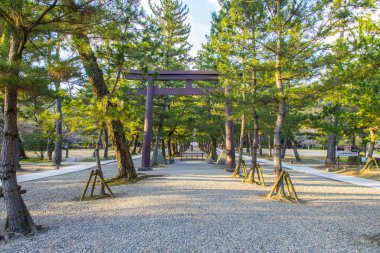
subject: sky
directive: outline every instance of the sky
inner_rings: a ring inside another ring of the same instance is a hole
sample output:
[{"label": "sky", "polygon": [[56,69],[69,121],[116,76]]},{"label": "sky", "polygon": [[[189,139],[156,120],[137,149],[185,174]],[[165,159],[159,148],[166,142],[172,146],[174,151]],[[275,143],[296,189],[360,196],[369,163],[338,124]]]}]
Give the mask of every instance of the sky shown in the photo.
[{"label": "sky", "polygon": [[[187,21],[192,25],[191,33],[189,37],[189,42],[193,45],[192,49],[190,53],[193,57],[196,55],[202,44],[206,42],[206,36],[209,32],[211,27],[211,16],[213,12],[217,12],[220,8],[218,0],[183,0],[182,2],[188,6],[189,10],[188,18]],[[151,13],[148,2],[148,0],[141,0],[141,4],[149,15]],[[160,2],[157,0],[152,0],[152,2]]]}]

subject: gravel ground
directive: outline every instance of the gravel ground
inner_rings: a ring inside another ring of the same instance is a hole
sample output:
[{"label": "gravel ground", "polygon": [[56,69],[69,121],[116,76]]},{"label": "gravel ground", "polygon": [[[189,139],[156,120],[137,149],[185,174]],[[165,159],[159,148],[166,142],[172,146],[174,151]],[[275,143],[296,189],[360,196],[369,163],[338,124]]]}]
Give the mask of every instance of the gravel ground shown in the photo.
[{"label": "gravel ground", "polygon": [[[7,242],[0,242],[0,252],[169,252],[380,252],[380,248],[367,241],[365,235],[379,234],[380,198],[379,191],[324,179],[306,174],[289,171],[299,195],[306,202],[302,204],[281,203],[267,200],[263,197],[269,192],[270,186],[264,187],[240,183],[239,179],[230,177],[225,171],[203,162],[177,162],[173,165],[159,168],[145,174],[160,176],[147,178],[135,184],[111,187],[117,198],[83,202],[74,201],[82,192],[89,171],[75,173],[22,183],[22,187],[29,190],[23,197],[36,223],[50,228],[36,235],[13,239]],[[271,184],[273,180],[271,167],[263,166],[263,171],[267,182]],[[105,174],[109,177],[116,174],[116,164],[104,166]],[[0,205],[0,217],[3,224],[5,216],[5,206],[3,201]]]}]

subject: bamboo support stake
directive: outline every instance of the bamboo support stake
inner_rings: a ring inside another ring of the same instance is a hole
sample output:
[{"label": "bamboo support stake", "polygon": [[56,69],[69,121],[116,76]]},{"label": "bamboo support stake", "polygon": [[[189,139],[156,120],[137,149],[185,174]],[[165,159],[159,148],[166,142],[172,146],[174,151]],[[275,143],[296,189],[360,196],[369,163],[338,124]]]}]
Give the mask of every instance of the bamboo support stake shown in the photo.
[{"label": "bamboo support stake", "polygon": [[299,203],[299,200],[296,192],[294,188],[293,184],[289,175],[287,171],[286,173],[287,175],[287,179],[289,182],[290,187],[294,195],[294,197],[297,203]]},{"label": "bamboo support stake", "polygon": [[95,188],[96,180],[97,180],[98,172],[96,169],[94,175],[94,180],[92,184],[92,187],[90,196],[93,197],[93,193]]},{"label": "bamboo support stake", "polygon": [[274,191],[277,187],[281,179],[283,178],[285,171],[282,171],[280,175],[277,179],[272,187],[270,193],[266,196],[269,198],[271,197]]},{"label": "bamboo support stake", "polygon": [[94,172],[94,170],[92,170],[88,179],[83,193],[80,199],[81,202],[84,198],[86,193],[91,180]]}]

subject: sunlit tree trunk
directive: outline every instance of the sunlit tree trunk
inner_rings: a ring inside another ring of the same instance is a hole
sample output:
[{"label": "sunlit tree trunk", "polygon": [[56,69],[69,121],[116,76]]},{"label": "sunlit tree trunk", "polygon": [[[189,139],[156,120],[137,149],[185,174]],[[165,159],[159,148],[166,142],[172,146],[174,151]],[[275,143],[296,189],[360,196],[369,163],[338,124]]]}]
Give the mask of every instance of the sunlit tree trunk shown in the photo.
[{"label": "sunlit tree trunk", "polygon": [[[286,104],[285,101],[285,97],[282,80],[281,65],[281,54],[282,50],[281,46],[282,28],[279,20],[276,28],[277,34],[276,52],[275,63],[275,76],[277,92],[278,105],[278,109],[276,122],[274,130],[273,138],[274,142],[274,170],[276,177],[279,177],[282,171],[281,148],[281,133],[284,120],[285,116],[285,108]],[[282,0],[276,0],[276,6],[277,18],[281,21],[281,12]],[[284,191],[283,186],[283,180],[280,181],[278,189],[277,194],[282,195]]]}]

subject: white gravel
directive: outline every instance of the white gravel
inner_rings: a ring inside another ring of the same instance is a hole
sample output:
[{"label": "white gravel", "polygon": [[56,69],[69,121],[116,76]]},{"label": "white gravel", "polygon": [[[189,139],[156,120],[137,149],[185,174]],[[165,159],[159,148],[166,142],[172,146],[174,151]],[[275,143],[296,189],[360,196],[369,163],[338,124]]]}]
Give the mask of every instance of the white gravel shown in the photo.
[{"label": "white gravel", "polygon": [[[50,228],[46,231],[38,234],[0,243],[0,252],[170,252],[380,252],[380,248],[366,241],[363,236],[380,233],[380,225],[378,219],[380,215],[380,191],[325,179],[293,171],[290,173],[299,195],[306,203],[301,205],[268,201],[263,197],[269,192],[270,186],[264,187],[240,183],[239,179],[230,177],[225,171],[203,162],[177,162],[172,166],[158,168],[145,174],[162,175],[162,177],[150,177],[135,184],[111,187],[117,198],[83,202],[74,201],[81,193],[89,171],[85,171],[22,183],[22,187],[28,190],[24,198],[36,223]],[[272,168],[263,166],[266,182],[273,183]],[[116,174],[115,164],[105,166],[105,176],[112,176]],[[5,217],[5,206],[3,201],[0,205],[1,226]],[[141,161],[135,160],[137,167]]]}]

